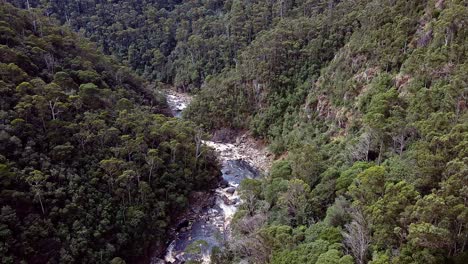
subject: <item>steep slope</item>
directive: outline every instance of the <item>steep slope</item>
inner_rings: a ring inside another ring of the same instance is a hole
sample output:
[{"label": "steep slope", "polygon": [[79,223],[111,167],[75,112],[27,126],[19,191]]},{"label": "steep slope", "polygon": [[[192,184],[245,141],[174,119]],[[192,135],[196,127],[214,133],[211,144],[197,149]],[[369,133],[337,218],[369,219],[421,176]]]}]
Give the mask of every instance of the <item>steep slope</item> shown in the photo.
[{"label": "steep slope", "polygon": [[220,257],[234,261],[245,258],[257,263],[350,263],[353,258],[356,263],[439,263],[465,262],[468,231],[466,189],[468,185],[467,172],[468,115],[466,110],[467,80],[468,7],[464,1],[308,1],[318,5],[312,13],[285,17],[270,29],[261,32],[250,45],[241,51],[237,67],[207,80],[207,84],[191,105],[186,116],[210,129],[225,127],[250,129],[258,136],[270,140],[272,150],[279,154],[288,153],[287,157],[273,166],[270,177],[262,181],[245,182],[243,198],[249,201],[237,215],[237,238],[231,242],[231,251]]},{"label": "steep slope", "polygon": [[217,183],[219,172],[214,155],[208,150],[201,150],[194,140],[200,132],[190,123],[158,115],[166,108],[163,100],[138,77],[116,62],[96,51],[96,47],[64,27],[60,27],[34,10],[21,10],[5,3],[0,3],[0,238],[0,263],[108,263],[112,260],[118,262],[121,258],[131,262],[143,256],[150,247],[164,243],[166,232],[174,214],[186,207],[188,194],[193,190],[203,190]]}]

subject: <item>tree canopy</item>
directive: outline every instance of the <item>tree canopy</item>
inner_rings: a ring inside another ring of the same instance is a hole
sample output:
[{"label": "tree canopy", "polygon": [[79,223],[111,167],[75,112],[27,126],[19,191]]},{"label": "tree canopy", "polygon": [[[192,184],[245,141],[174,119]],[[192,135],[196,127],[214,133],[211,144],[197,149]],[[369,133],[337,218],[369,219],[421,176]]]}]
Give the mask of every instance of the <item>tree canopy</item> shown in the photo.
[{"label": "tree canopy", "polygon": [[215,157],[209,149],[197,154],[196,138],[198,130],[191,122],[178,120],[162,115],[166,107],[162,96],[127,68],[97,51],[95,45],[44,17],[36,10],[20,10],[2,2],[0,6],[0,117],[0,263],[105,263],[120,263],[124,260],[135,261],[156,245],[165,243],[169,224],[174,217],[188,205],[188,196],[191,191],[208,189],[217,183],[219,172]]}]

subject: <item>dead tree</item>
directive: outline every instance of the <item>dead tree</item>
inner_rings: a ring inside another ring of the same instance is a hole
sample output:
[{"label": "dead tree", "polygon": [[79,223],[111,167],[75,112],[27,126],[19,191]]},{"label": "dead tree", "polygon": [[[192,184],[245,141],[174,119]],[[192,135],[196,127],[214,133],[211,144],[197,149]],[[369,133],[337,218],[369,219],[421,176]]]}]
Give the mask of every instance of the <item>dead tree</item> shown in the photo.
[{"label": "dead tree", "polygon": [[352,208],[350,213],[353,220],[345,226],[345,230],[347,231],[343,231],[344,243],[354,257],[358,264],[366,264],[368,257],[368,250],[370,245],[371,239],[369,223],[367,222],[363,213],[360,208]]}]

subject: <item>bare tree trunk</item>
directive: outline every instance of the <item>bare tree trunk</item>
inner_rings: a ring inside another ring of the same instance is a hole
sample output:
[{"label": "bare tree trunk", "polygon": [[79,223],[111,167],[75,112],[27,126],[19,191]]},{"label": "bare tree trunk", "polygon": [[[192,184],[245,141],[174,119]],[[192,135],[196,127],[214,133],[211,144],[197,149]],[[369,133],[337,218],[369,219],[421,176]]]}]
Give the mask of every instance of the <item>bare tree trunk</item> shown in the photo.
[{"label": "bare tree trunk", "polygon": [[202,130],[199,128],[196,133],[195,137],[196,149],[196,160],[198,163],[198,160],[201,156],[203,154],[202,145]]},{"label": "bare tree trunk", "polygon": [[175,161],[176,155],[176,151],[175,147],[173,148],[171,148],[171,162],[174,163]]},{"label": "bare tree trunk", "polygon": [[382,154],[383,149],[384,145],[383,140],[381,140],[380,143],[379,152],[377,164],[379,165],[381,164]]},{"label": "bare tree trunk", "polygon": [[40,204],[43,215],[45,215],[45,211],[42,200],[40,193],[37,193],[37,194]]},{"label": "bare tree trunk", "polygon": [[57,98],[53,101],[55,102],[50,101],[48,102],[49,104],[49,108],[51,112],[52,120],[56,120],[56,119],[58,115],[61,111],[57,109],[57,104],[58,98]]},{"label": "bare tree trunk", "polygon": [[151,185],[152,174],[154,166],[153,164],[150,165],[149,178],[148,176],[149,180],[148,179],[149,182],[150,187]]},{"label": "bare tree trunk", "polygon": [[362,211],[358,208],[352,208],[351,214],[353,221],[345,226],[346,231],[342,233],[344,238],[344,243],[350,250],[352,254],[355,258],[358,264],[366,264],[367,262],[368,250],[371,242],[370,229],[369,224],[368,224]]},{"label": "bare tree trunk", "polygon": [[[33,24],[34,32],[37,32],[37,25],[35,17],[33,17]],[[31,10],[31,6],[30,5],[29,0],[26,0],[26,6],[28,11],[32,14]]]}]

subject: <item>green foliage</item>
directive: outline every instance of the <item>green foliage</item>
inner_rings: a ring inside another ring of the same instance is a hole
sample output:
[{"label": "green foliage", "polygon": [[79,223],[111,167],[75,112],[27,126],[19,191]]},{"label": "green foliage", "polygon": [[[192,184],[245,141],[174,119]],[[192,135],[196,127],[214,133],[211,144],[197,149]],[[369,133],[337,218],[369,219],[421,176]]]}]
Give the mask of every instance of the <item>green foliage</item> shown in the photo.
[{"label": "green foliage", "polygon": [[271,263],[279,264],[294,263],[316,263],[318,259],[321,254],[327,252],[329,244],[325,241],[321,240],[318,240],[311,243],[303,244],[299,246],[294,250],[287,250],[281,251],[276,254],[274,254]]},{"label": "green foliage", "polygon": [[[148,79],[171,83],[184,91],[197,89],[202,86],[206,77],[219,73],[227,66],[234,65],[236,56],[240,49],[252,42],[258,32],[269,27],[280,15],[285,15],[291,11],[293,5],[281,6],[272,2],[256,1],[224,1],[214,0],[192,1],[159,1],[155,0],[133,1],[121,1],[117,3],[104,1],[89,1],[83,4],[70,1],[46,1],[30,0],[27,5],[46,9],[48,15],[84,34],[99,45],[105,53],[112,54]],[[85,70],[78,73],[84,82],[95,82],[98,76],[90,71]],[[3,42],[11,41],[12,30],[5,26],[2,30]],[[26,8],[25,1],[9,0],[20,7]]]},{"label": "green foliage", "polygon": [[353,259],[352,257],[348,255],[341,257],[342,253],[335,249],[332,249],[320,255],[318,259],[317,260],[316,264],[350,264],[354,263]]},{"label": "green foliage", "polygon": [[266,183],[262,193],[265,198],[265,199],[271,206],[275,206],[277,204],[279,197],[278,193],[282,193],[287,191],[289,182],[286,180],[278,178],[273,178],[271,181]]},{"label": "green foliage", "polygon": [[[295,1],[290,10],[260,33],[237,54],[237,65],[207,79],[207,83],[186,113],[187,117],[212,129],[223,127],[247,128],[256,136],[269,142],[271,150],[283,159],[272,166],[269,177],[261,181],[262,194],[256,196],[256,209],[239,217],[238,223],[250,223],[251,231],[244,228],[239,240],[253,242],[257,232],[265,226],[288,225],[297,229],[306,226],[302,239],[285,249],[275,247],[250,251],[234,250],[234,254],[256,262],[291,263],[317,263],[345,263],[354,261],[343,253],[350,252],[357,263],[450,263],[463,258],[467,243],[466,192],[466,147],[468,140],[466,101],[467,39],[468,8],[459,1]],[[342,246],[330,249],[326,246],[309,253],[310,244],[326,238]],[[324,225],[335,229],[325,238],[318,239],[312,230]],[[249,10],[237,1],[232,11]]]},{"label": "green foliage", "polygon": [[289,224],[293,226],[299,225],[303,225],[308,223],[310,215],[309,205],[310,193],[310,187],[305,183],[301,180],[297,179],[293,179],[289,181],[287,190],[279,195],[278,206],[282,209],[289,220]]},{"label": "green foliage", "polygon": [[343,226],[350,221],[350,217],[347,211],[348,210],[350,205],[348,201],[342,196],[338,196],[340,197],[336,198],[334,204],[328,207],[326,212],[326,216],[324,220],[324,221],[327,225],[336,227],[341,226]]},{"label": "green foliage", "polygon": [[38,10],[21,10],[3,2],[0,6],[0,26],[8,28],[8,35],[2,35],[0,62],[0,119],[0,263],[121,263],[134,262],[156,243],[165,243],[168,227],[175,214],[187,206],[188,194],[193,190],[203,190],[216,185],[219,173],[214,154],[206,148],[197,156],[195,137],[198,129],[191,123],[166,117],[160,114],[166,107],[145,82],[108,57],[98,53],[93,45],[41,15]]},{"label": "green foliage", "polygon": [[[89,1],[79,4],[75,1],[30,1],[31,5],[45,8],[47,13],[96,41],[105,53],[110,53],[145,77],[172,85],[184,91],[201,89],[183,116],[211,131],[221,128],[247,129],[270,144],[270,149],[284,160],[274,163],[269,176],[261,180],[248,180],[241,184],[242,205],[234,220],[235,239],[229,252],[218,255],[223,263],[245,259],[253,263],[348,263],[353,260],[344,253],[351,253],[357,263],[439,263],[464,262],[467,248],[467,166],[468,118],[466,109],[468,9],[464,1],[379,1],[375,0],[353,1],[306,0],[290,1],[203,0],[199,1]],[[92,185],[74,193],[81,195],[92,187],[93,202],[106,195],[108,202],[100,206],[126,226],[157,222],[160,229],[165,227],[170,210],[186,205],[186,191],[204,186],[193,178],[211,180],[210,158],[202,165],[189,160],[191,131],[183,124],[153,115],[140,104],[149,105],[158,98],[145,88],[141,80],[92,51],[95,47],[72,38],[39,19],[38,11],[32,8],[17,19],[6,18],[0,25],[0,87],[2,130],[0,134],[5,177],[4,186],[21,185],[22,191],[5,192],[12,198],[5,210],[6,219],[0,229],[10,243],[3,243],[1,251],[10,252],[16,238],[9,220],[18,217],[33,238],[54,229],[57,218],[39,218],[50,211],[62,218],[63,211],[75,213],[80,200],[66,193],[65,182],[72,181],[68,186]],[[57,233],[66,234],[73,227],[73,251],[65,249],[60,260],[73,262],[75,256],[87,256],[82,248],[90,248],[94,257],[105,244],[104,260],[132,254],[119,251],[131,242],[134,229],[116,230],[103,223],[93,244],[85,244],[88,225],[64,223]],[[27,218],[13,210],[15,201],[24,202],[26,209],[34,208],[34,215]],[[146,209],[135,205],[136,196],[154,206]],[[157,212],[158,217],[144,218],[142,212]],[[64,208],[62,197],[67,197],[74,206]],[[117,234],[118,239],[107,241],[107,233]],[[25,245],[24,252],[35,252],[36,248]],[[24,1],[10,0],[23,7]],[[58,239],[58,244],[67,237],[57,235]],[[89,177],[78,182],[77,175]],[[8,253],[4,262],[13,261]]]},{"label": "green foliage", "polygon": [[358,174],[372,166],[372,164],[365,162],[357,162],[353,164],[353,166],[341,172],[340,176],[339,177],[336,182],[336,187],[337,193],[338,195],[343,194],[344,194],[350,185],[351,185]]},{"label": "green foliage", "polygon": [[122,259],[120,257],[116,257],[114,258],[109,262],[112,264],[126,264],[126,262]]},{"label": "green foliage", "polygon": [[272,166],[270,170],[270,176],[274,179],[279,178],[284,179],[288,179],[290,178],[292,173],[292,169],[290,163],[290,161],[286,160],[281,160],[276,162],[272,165]]},{"label": "green foliage", "polygon": [[189,246],[188,245],[185,251],[188,253],[193,254],[202,254],[208,245],[208,244],[206,241],[202,240],[195,240],[197,241],[193,241]]},{"label": "green foliage", "polygon": [[304,181],[310,186],[315,186],[320,180],[320,175],[324,170],[324,160],[323,156],[320,152],[316,146],[310,145],[304,145],[304,146],[295,150],[294,152],[290,154],[292,173],[293,176],[298,178]]},{"label": "green foliage", "polygon": [[330,244],[339,243],[342,241],[342,237],[339,228],[329,226],[323,222],[319,222],[310,226],[305,232],[305,241],[307,242],[311,242],[319,239],[322,240],[329,242]]}]

